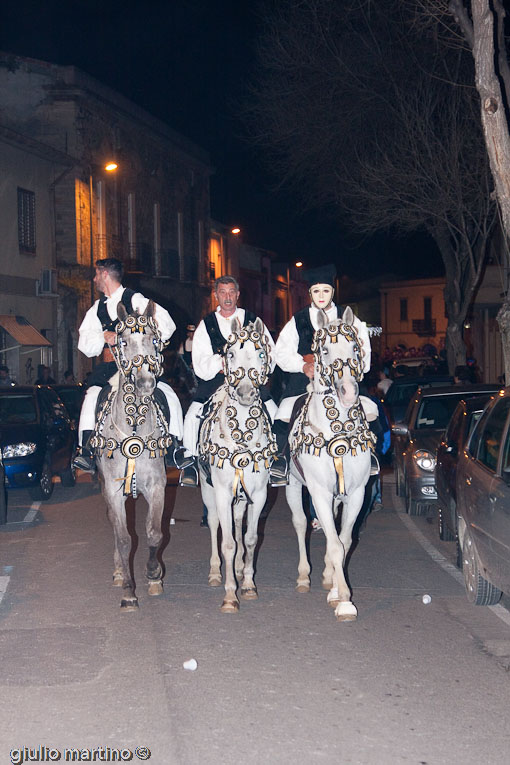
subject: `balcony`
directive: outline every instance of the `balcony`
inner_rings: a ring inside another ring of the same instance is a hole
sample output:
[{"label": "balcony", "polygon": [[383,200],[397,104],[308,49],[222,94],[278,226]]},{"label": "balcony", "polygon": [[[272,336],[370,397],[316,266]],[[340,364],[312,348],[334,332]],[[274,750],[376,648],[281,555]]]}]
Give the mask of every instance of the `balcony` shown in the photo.
[{"label": "balcony", "polygon": [[412,332],[420,337],[434,337],[436,334],[436,319],[422,319],[418,320],[412,320]]}]

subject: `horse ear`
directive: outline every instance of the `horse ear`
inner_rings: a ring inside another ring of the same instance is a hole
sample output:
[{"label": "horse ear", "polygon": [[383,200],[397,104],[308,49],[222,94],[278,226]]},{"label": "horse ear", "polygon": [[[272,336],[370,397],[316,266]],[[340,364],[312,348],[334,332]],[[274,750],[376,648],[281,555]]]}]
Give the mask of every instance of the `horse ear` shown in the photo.
[{"label": "horse ear", "polygon": [[354,314],[351,307],[347,306],[344,311],[342,318],[343,323],[350,325],[352,325],[354,320]]},{"label": "horse ear", "polygon": [[125,321],[128,315],[127,311],[124,305],[120,302],[119,302],[117,306],[117,315],[119,320],[123,322],[124,321]]},{"label": "horse ear", "polygon": [[154,317],[155,311],[155,303],[151,300],[149,300],[143,315],[147,317]]},{"label": "horse ear", "polygon": [[328,317],[326,313],[323,309],[318,310],[317,318],[318,328],[321,329],[326,326],[329,322]]},{"label": "horse ear", "polygon": [[254,323],[254,327],[257,332],[261,335],[265,334],[264,333],[264,326],[262,320],[258,317],[257,317],[255,322]]},{"label": "horse ear", "polygon": [[238,318],[236,316],[231,322],[231,333],[233,334],[237,333],[242,329],[241,324]]}]

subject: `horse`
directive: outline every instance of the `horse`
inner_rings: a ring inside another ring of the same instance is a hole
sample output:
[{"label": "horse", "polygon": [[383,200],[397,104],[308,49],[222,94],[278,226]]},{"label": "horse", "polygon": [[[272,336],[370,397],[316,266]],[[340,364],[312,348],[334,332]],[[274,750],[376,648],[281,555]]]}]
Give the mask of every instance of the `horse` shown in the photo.
[{"label": "horse", "polygon": [[[370,430],[359,397],[358,384],[370,366],[370,339],[365,325],[355,318],[351,308],[347,306],[341,318],[328,323],[324,311],[319,314],[319,328],[314,334],[312,349],[314,357],[314,378],[289,433],[290,455],[289,483],[286,488],[286,498],[292,513],[292,520],[298,538],[299,556],[297,587],[298,592],[307,592],[310,588],[310,567],[306,553],[305,538],[307,522],[302,503],[302,484],[307,486],[326,539],[325,567],[323,573],[323,587],[329,590],[327,600],[334,609],[338,621],[351,621],[356,619],[358,613],[344,575],[345,560],[352,542],[352,529],[363,503],[365,486],[369,479],[371,466],[371,450],[375,445],[375,438]],[[335,530],[339,503],[343,503],[340,534]]]},{"label": "horse", "polygon": [[114,531],[114,562],[113,585],[123,588],[121,612],[137,611],[138,603],[129,563],[131,539],[127,526],[125,500],[131,494],[135,500],[141,491],[148,504],[146,532],[149,549],[149,557],[146,567],[149,595],[156,596],[163,593],[163,570],[157,556],[163,535],[161,526],[164,507],[166,481],[165,454],[172,441],[168,429],[168,415],[155,396],[157,377],[161,374],[163,342],[154,317],[155,305],[150,300],[143,314],[134,313],[129,316],[120,302],[117,310],[119,321],[116,328],[117,342],[111,349],[118,367],[118,374],[110,381],[113,388],[100,406],[95,432],[90,445],[95,451],[102,494],[106,504],[108,518]]},{"label": "horse", "polygon": [[[221,548],[225,564],[225,596],[221,606],[221,613],[235,613],[239,611],[236,577],[241,586],[241,599],[250,600],[259,598],[254,579],[254,556],[258,535],[258,521],[266,500],[270,461],[277,450],[269,416],[260,396],[260,386],[266,383],[270,371],[271,356],[262,321],[258,319],[243,328],[236,318],[231,325],[231,333],[225,347],[224,363],[225,381],[207,402],[199,437],[199,461],[202,497],[208,511],[208,520],[211,538],[211,554],[208,581],[210,586],[221,586],[220,558],[218,551],[218,524],[221,528],[222,538]],[[243,539],[243,520],[246,512],[247,518],[246,532]],[[235,525],[235,540],[232,532]]]}]

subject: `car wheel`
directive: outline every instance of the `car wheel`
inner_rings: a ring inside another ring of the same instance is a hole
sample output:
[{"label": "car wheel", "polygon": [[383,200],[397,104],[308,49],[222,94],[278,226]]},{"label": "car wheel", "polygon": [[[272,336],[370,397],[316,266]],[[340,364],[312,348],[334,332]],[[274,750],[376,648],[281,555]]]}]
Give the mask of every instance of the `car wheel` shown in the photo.
[{"label": "car wheel", "polygon": [[443,511],[440,506],[437,506],[438,524],[438,528],[439,538],[443,541],[455,541],[455,536],[452,532],[448,526],[444,521]]},{"label": "car wheel", "polygon": [[467,525],[466,528],[462,548],[462,568],[468,601],[475,605],[491,605],[495,604],[501,599],[502,592],[483,577],[480,574],[473,540]]},{"label": "car wheel", "polygon": [[417,501],[412,499],[411,495],[411,491],[409,482],[406,477],[405,482],[405,508],[407,513],[412,516],[417,516],[423,514],[423,507]]},{"label": "car wheel", "polygon": [[71,464],[69,468],[61,473],[60,475],[62,486],[67,487],[74,487],[76,480],[76,472],[75,468]]},{"label": "car wheel", "polygon": [[53,484],[51,471],[48,463],[45,463],[42,469],[38,484],[31,487],[30,491],[31,497],[35,500],[43,501],[47,500],[51,497],[53,490]]}]

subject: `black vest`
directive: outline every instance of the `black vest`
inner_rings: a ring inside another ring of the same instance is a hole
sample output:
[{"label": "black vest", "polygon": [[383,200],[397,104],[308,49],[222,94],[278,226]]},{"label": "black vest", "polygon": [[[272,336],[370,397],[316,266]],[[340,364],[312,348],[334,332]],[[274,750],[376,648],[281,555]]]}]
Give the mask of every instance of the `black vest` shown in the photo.
[{"label": "black vest", "polygon": [[[99,300],[98,304],[97,313],[98,318],[101,323],[103,331],[115,331],[116,327],[119,322],[118,317],[112,320],[108,312],[106,305],[107,298],[104,294]],[[128,314],[133,313],[132,300],[132,296],[136,293],[129,288],[125,288],[120,301],[124,306]]]},{"label": "black vest", "polygon": [[[309,306],[297,312],[294,316],[295,323],[299,338],[298,349],[298,353],[304,356],[312,353],[311,348],[315,330],[311,322]],[[310,380],[303,372],[297,373],[289,373],[287,384],[283,393],[282,399],[301,395],[305,393]],[[340,306],[336,306],[337,314],[338,318],[341,314],[342,310]]]},{"label": "black vest", "polygon": [[[226,341],[220,330],[215,311],[204,317],[204,322],[211,344],[212,349],[214,353],[223,356],[226,343]],[[204,404],[210,397],[223,383],[225,379],[223,372],[219,372],[215,377],[207,381],[202,379],[197,376],[198,384],[197,390],[193,400]],[[255,322],[257,317],[251,312],[245,309],[244,326],[251,322]],[[265,396],[264,386],[261,391],[263,401],[271,396]]]}]

